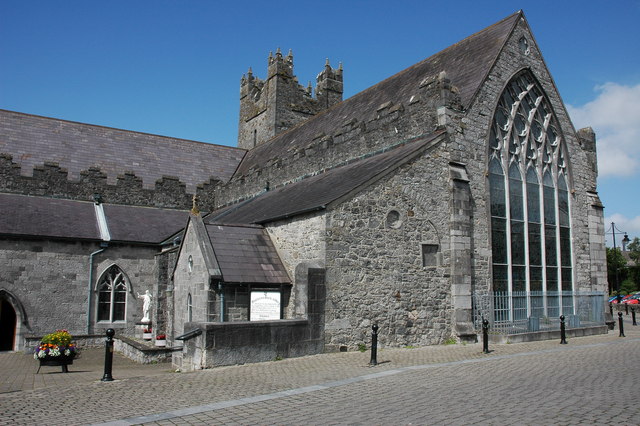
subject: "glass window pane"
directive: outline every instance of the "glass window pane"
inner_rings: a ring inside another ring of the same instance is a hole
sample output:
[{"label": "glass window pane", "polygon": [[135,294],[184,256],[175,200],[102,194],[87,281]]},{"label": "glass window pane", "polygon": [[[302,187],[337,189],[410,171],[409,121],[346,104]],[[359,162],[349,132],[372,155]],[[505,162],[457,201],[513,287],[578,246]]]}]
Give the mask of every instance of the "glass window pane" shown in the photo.
[{"label": "glass window pane", "polygon": [[507,264],[507,244],[506,223],[506,219],[494,218],[492,220],[492,247],[493,263],[503,264]]},{"label": "glass window pane", "polygon": [[551,176],[549,172],[546,172],[544,178],[544,184],[543,188],[544,200],[544,215],[545,223],[548,224],[555,225],[556,221],[555,204],[555,191],[553,187],[553,182]]},{"label": "glass window pane", "polygon": [[531,267],[530,270],[530,291],[542,291],[542,268],[540,267]]},{"label": "glass window pane", "polygon": [[517,292],[521,292],[526,291],[526,275],[524,266],[512,266],[512,276],[513,284],[512,291]]},{"label": "glass window pane", "polygon": [[523,191],[521,174],[517,164],[513,163],[509,169],[509,193],[510,209],[511,219],[519,220],[523,220],[524,217],[523,212]]},{"label": "glass window pane", "polygon": [[119,303],[114,303],[114,310],[113,317],[112,321],[123,321],[125,318],[125,312],[126,304],[121,302],[117,302]]},{"label": "glass window pane", "polygon": [[557,267],[547,267],[546,269],[547,291],[558,291],[558,271]]},{"label": "glass window pane", "polygon": [[103,290],[99,291],[98,310],[98,321],[106,321],[110,320],[111,295],[110,290],[105,286],[103,286]]},{"label": "glass window pane", "polygon": [[560,238],[561,262],[562,266],[571,266],[572,262],[571,255],[571,245],[570,230],[569,228],[561,227],[560,230]]},{"label": "glass window pane", "polygon": [[565,291],[572,291],[573,289],[572,276],[572,269],[563,267],[561,272],[562,276],[562,290]]},{"label": "glass window pane", "polygon": [[498,160],[494,158],[490,165],[489,184],[490,188],[491,216],[506,217],[506,211],[505,188],[504,176],[502,173],[502,169]]},{"label": "glass window pane", "polygon": [[557,250],[556,243],[555,226],[545,226],[545,256],[546,264],[550,266],[557,266]]},{"label": "glass window pane", "polygon": [[569,200],[568,193],[566,187],[564,176],[560,175],[559,180],[558,196],[559,218],[559,222],[560,226],[569,227]]},{"label": "glass window pane", "polygon": [[511,221],[511,251],[512,263],[518,265],[525,265],[525,249],[524,226],[524,222],[518,221]]},{"label": "glass window pane", "polygon": [[529,241],[529,261],[530,265],[542,265],[542,252],[541,247],[542,243],[541,238],[541,225],[537,224],[529,223],[528,235]]},{"label": "glass window pane", "polygon": [[493,264],[493,292],[504,292],[508,291],[508,273],[507,266],[503,265],[497,265]]},{"label": "glass window pane", "polygon": [[529,168],[527,172],[527,204],[528,220],[531,224],[531,222],[540,223],[540,197],[539,186],[536,173],[533,168]]}]

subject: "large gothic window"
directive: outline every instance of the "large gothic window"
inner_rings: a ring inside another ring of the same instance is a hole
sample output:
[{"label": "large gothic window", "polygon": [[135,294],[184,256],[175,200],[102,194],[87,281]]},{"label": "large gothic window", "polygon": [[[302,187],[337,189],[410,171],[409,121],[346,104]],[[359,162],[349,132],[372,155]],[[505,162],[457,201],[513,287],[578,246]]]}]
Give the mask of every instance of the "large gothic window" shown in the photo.
[{"label": "large gothic window", "polygon": [[112,322],[125,320],[127,296],[128,287],[126,278],[122,270],[114,264],[104,272],[97,285],[98,293],[98,309],[97,320],[100,321]]},{"label": "large gothic window", "polygon": [[[522,297],[524,308],[516,313],[513,306],[508,317],[519,320],[528,316],[559,315],[561,306],[566,311],[572,307],[572,298],[562,292],[573,291],[571,241],[570,208],[565,148],[554,113],[542,90],[529,71],[525,71],[514,77],[505,89],[499,101],[490,131],[488,167],[488,179],[490,194],[493,290],[511,295],[512,306],[517,304],[517,298]],[[539,292],[548,295],[541,306],[532,306],[530,299],[523,295]]]}]

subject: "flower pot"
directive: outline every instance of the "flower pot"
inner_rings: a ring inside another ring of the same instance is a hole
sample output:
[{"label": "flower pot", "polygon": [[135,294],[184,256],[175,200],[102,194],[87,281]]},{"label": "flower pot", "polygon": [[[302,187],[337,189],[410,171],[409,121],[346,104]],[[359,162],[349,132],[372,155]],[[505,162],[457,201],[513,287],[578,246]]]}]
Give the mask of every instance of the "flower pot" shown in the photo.
[{"label": "flower pot", "polygon": [[166,340],[156,340],[155,342],[155,346],[161,347],[165,347],[166,345]]},{"label": "flower pot", "polygon": [[63,355],[57,356],[50,356],[46,356],[38,359],[40,365],[36,374],[39,372],[42,366],[58,366],[62,367],[62,372],[66,373],[69,371],[67,366],[72,364],[75,357],[74,355],[68,356]]},{"label": "flower pot", "polygon": [[143,333],[143,339],[146,340],[151,340],[152,338],[152,333]]}]

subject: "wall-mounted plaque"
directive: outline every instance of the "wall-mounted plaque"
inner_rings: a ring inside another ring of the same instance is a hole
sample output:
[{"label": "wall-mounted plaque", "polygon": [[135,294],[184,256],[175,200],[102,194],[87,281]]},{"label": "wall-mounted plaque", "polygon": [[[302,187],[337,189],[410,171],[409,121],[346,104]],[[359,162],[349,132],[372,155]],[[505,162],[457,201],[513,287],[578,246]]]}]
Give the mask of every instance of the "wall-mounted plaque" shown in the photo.
[{"label": "wall-mounted plaque", "polygon": [[251,291],[250,317],[250,321],[276,320],[280,319],[281,305],[281,295],[279,291]]}]

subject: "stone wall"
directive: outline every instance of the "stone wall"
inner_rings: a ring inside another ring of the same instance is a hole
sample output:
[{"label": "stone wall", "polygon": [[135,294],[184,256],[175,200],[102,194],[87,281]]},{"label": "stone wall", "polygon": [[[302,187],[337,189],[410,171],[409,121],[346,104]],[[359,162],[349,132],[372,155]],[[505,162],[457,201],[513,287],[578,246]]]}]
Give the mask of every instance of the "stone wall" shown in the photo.
[{"label": "stone wall", "polygon": [[[137,293],[143,293],[148,289],[153,292],[156,281],[155,262],[154,258],[155,248],[136,246],[114,245],[94,257],[93,281],[91,285],[91,322],[87,330],[87,303],[89,291],[89,256],[100,248],[97,243],[65,242],[46,240],[22,240],[2,239],[0,243],[0,288],[10,294],[20,306],[26,317],[17,319],[25,323],[19,330],[18,341],[24,345],[24,338],[29,335],[43,335],[59,329],[66,329],[75,335],[103,333],[106,328],[112,328],[125,335],[134,335],[135,324],[142,318],[142,302],[137,299]],[[127,297],[126,321],[113,323],[96,322],[97,297],[96,284],[105,270],[115,263],[125,272],[129,282]]]},{"label": "stone wall", "polygon": [[202,334],[185,341],[181,352],[173,352],[173,366],[187,371],[229,365],[268,361],[291,357],[295,357],[320,353],[324,351],[324,337],[323,333],[326,291],[325,287],[324,270],[320,268],[311,268],[304,272],[308,275],[309,297],[307,310],[308,319],[293,319],[272,321],[236,322],[217,323],[209,322],[193,322],[185,324],[185,330],[202,329]]},{"label": "stone wall", "polygon": [[287,303],[284,314],[284,318],[307,318],[306,306],[307,300],[306,274],[299,275],[300,267],[305,272],[309,266],[324,268],[325,264],[325,217],[324,212],[300,215],[290,219],[269,223],[266,228],[289,275],[292,279],[293,287],[291,293],[292,303]]},{"label": "stone wall", "polygon": [[[449,225],[449,167],[442,154],[446,149],[446,142],[425,152],[421,157],[402,167],[391,177],[381,181],[327,212],[327,294],[325,340],[329,349],[344,347],[353,348],[367,340],[373,323],[379,326],[379,342],[381,346],[396,346],[438,344],[452,336]],[[437,246],[437,251],[427,264],[423,264],[423,245]]]},{"label": "stone wall", "polygon": [[[192,310],[192,321],[204,322],[211,321],[217,321],[216,315],[218,311],[215,302],[215,289],[210,289],[210,276],[206,265],[197,233],[194,226],[194,221],[192,217],[184,235],[182,245],[175,267],[173,278],[173,335],[169,336],[169,342],[175,337],[185,332],[184,324],[189,321],[187,307],[188,295],[191,294]],[[192,262],[188,261],[191,256]]]}]

